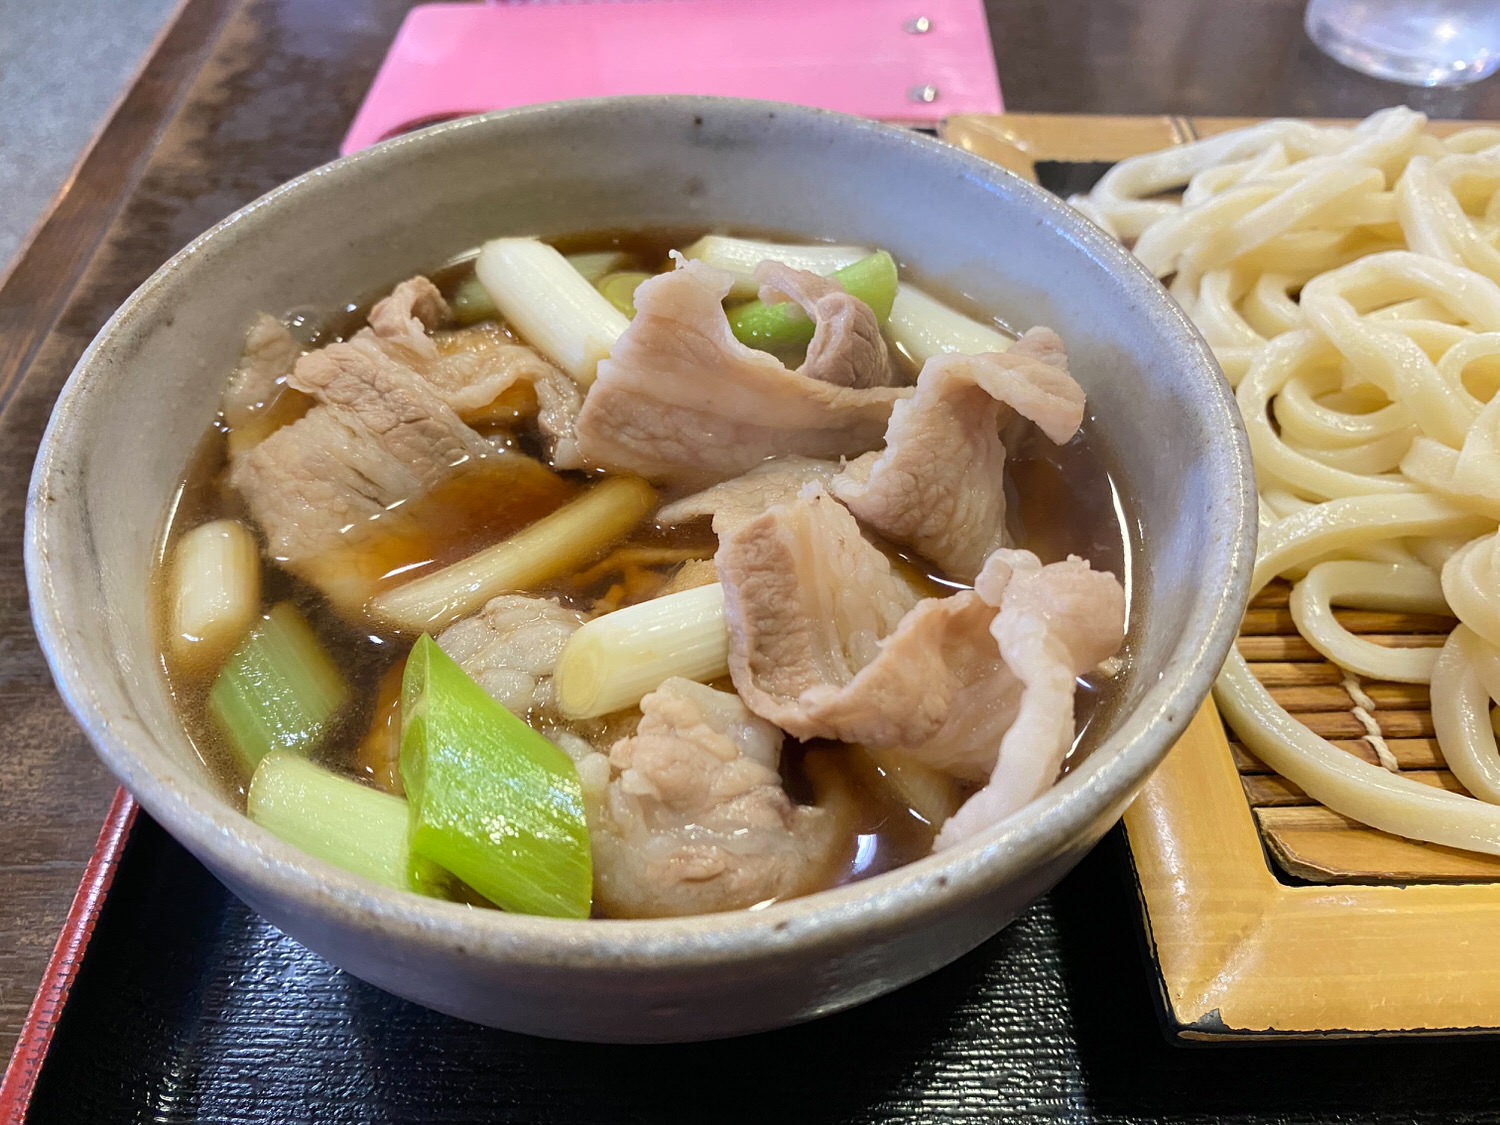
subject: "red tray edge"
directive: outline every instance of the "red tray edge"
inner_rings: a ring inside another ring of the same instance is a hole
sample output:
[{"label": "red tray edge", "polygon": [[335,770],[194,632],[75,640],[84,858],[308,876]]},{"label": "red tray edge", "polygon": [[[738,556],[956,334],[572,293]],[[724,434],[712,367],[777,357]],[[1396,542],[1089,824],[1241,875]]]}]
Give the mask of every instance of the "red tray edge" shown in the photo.
[{"label": "red tray edge", "polygon": [[0,1083],[0,1122],[15,1123],[24,1121],[40,1070],[120,860],[137,812],[137,805],[123,787],[116,792],[21,1030],[18,1040]]}]

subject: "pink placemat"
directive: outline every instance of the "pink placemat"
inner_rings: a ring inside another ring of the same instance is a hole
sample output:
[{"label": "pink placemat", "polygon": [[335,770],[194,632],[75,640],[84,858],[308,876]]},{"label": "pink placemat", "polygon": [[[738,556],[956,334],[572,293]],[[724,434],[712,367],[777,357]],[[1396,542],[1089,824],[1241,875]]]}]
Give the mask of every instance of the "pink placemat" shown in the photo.
[{"label": "pink placemat", "polygon": [[679,93],[749,97],[796,103],[900,123],[929,125],[957,113],[1000,113],[1002,102],[982,0],[567,0],[551,3],[437,3],[418,6],[408,14],[340,150],[346,154],[419,126],[498,108],[602,95]]}]

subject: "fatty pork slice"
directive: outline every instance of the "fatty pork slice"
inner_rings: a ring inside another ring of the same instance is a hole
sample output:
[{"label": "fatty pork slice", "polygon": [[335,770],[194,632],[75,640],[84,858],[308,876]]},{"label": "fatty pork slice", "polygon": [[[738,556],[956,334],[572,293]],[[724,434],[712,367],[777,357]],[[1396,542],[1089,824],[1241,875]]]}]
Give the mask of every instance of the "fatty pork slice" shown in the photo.
[{"label": "fatty pork slice", "polygon": [[278,428],[300,417],[310,405],[306,397],[286,387],[286,380],[302,352],[301,346],[283,323],[268,315],[260,313],[247,332],[240,360],[226,386],[221,401],[223,418],[229,432],[229,448],[232,455],[252,447]]},{"label": "fatty pork slice", "polygon": [[757,466],[748,472],[678,500],[660,509],[655,520],[663,526],[673,526],[706,516],[712,516],[712,527],[716,534],[723,535],[760,515],[772,506],[793,500],[806,485],[816,483],[826,486],[841,473],[842,466],[837,462],[790,456],[773,459]]},{"label": "fatty pork slice", "polygon": [[642,717],[635,733],[616,742],[607,755],[594,753],[579,766],[589,808],[597,908],[610,916],[663,917],[742,909],[761,902],[807,893],[829,883],[843,857],[831,813],[790,801],[777,769],[783,735],[773,725],[751,714],[735,695],[675,677],[641,700]]},{"label": "fatty pork slice", "polygon": [[857,459],[829,487],[860,519],[890,541],[908,546],[956,579],[971,582],[991,552],[1005,544],[1004,446],[999,428],[1016,414],[1032,421],[1054,442],[1062,445],[1077,432],[1083,417],[1084,393],[1068,372],[1063,345],[1052,329],[1034,327],[1007,352],[972,356],[944,354],[926,361],[913,397],[893,407],[884,451]]},{"label": "fatty pork slice", "polygon": [[[715,560],[725,591],[725,617],[730,636],[729,667],[737,689],[751,709],[801,739],[824,737],[881,748],[931,747],[922,761],[972,782],[982,780],[993,766],[995,746],[1002,731],[991,716],[1005,705],[990,698],[998,683],[999,653],[987,630],[995,611],[972,591],[919,600],[893,571],[884,555],[863,539],[851,514],[822,490],[809,489],[798,501],[774,508],[723,537]],[[951,747],[938,746],[936,737],[954,718],[957,700],[975,736]]]},{"label": "fatty pork slice", "polygon": [[265,534],[270,555],[324,590],[345,610],[360,605],[368,594],[367,579],[349,572],[340,552],[385,513],[402,502],[424,495],[462,466],[496,454],[495,448],[462,422],[424,379],[389,354],[372,337],[359,336],[301,357],[287,382],[319,402],[300,420],[283,427],[233,461],[229,477]]},{"label": "fatty pork slice", "polygon": [[369,316],[370,331],[395,357],[409,365],[431,384],[441,399],[468,423],[485,418],[494,403],[518,384],[530,384],[538,400],[538,424],[549,441],[549,458],[557,468],[578,468],[583,466],[572,433],[583,399],[574,381],[530,347],[513,341],[497,324],[485,323],[454,330],[442,330],[452,313],[434,283],[420,275],[401,283],[385,298],[374,305]]},{"label": "fatty pork slice", "polygon": [[848,732],[865,724],[891,724],[906,735],[937,726],[924,705],[909,713],[887,710],[875,695],[848,688],[919,599],[894,571],[886,557],[864,539],[851,513],[814,483],[791,503],[778,505],[721,537],[714,560],[725,591],[725,616],[730,638],[729,666],[736,688],[752,710],[798,738],[829,737],[858,742]]},{"label": "fatty pork slice", "polygon": [[[976,582],[976,594],[996,610],[988,627],[1004,664],[996,697],[1015,701],[1014,712],[1008,718],[988,782],[941,827],[934,850],[950,848],[1010,816],[1055,784],[1075,734],[1074,701],[1075,680],[1118,651],[1124,636],[1125,601],[1123,588],[1111,573],[1094,571],[1078,557],[1044,567],[1031,552],[1001,549],[990,557]],[[963,725],[974,726],[975,714],[960,707],[932,742],[936,749],[961,737]],[[917,752],[913,756],[932,762],[934,757]]]},{"label": "fatty pork slice", "polygon": [[879,748],[984,787],[952,819],[938,845],[951,846],[1026,804],[1052,784],[1072,743],[1074,679],[1116,651],[1124,638],[1124,593],[1117,579],[1076,558],[1044,567],[1032,553],[1001,548],[992,554],[972,591],[917,601],[895,580],[883,555],[862,539],[850,513],[825,494],[811,488],[794,503],[779,506],[723,537],[715,560],[725,592],[731,676],[749,708],[799,738],[827,737]]},{"label": "fatty pork slice", "polygon": [[564,646],[586,619],[581,613],[562,607],[556,599],[506,594],[490,600],[479,613],[451,625],[436,638],[441,649],[465,670],[490,696],[518,717],[534,721],[556,719],[552,674]]},{"label": "fatty pork slice", "polygon": [[900,382],[875,314],[867,304],[846,292],[837,282],[817,274],[795,269],[777,261],[762,261],[755,270],[760,299],[768,305],[789,301],[797,303],[816,326],[803,363],[796,370],[800,375],[837,386],[859,388],[895,386]]},{"label": "fatty pork slice", "polygon": [[884,435],[892,404],[910,393],[910,388],[873,387],[866,389],[839,387],[790,371],[770,354],[746,347],[733,337],[721,303],[731,288],[733,277],[700,262],[687,260],[674,271],[643,282],[634,295],[637,314],[600,366],[576,423],[577,446],[586,462],[597,467],[635,473],[656,482],[701,487],[742,473],[770,458],[791,454],[814,458],[835,458],[876,448]]},{"label": "fatty pork slice", "polygon": [[248,424],[254,416],[268,407],[281,392],[283,384],[301,354],[301,346],[284,324],[269,315],[260,314],[247,332],[240,360],[226,387],[222,401],[226,422],[232,430]]}]

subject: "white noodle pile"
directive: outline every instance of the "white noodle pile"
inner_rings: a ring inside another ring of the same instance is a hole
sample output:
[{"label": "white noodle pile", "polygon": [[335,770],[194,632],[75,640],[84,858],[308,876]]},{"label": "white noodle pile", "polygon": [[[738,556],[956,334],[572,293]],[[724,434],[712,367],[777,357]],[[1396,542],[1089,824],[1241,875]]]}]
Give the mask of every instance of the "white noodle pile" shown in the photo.
[{"label": "white noodle pile", "polygon": [[[1328,807],[1372,826],[1416,839],[1500,855],[1500,754],[1490,707],[1500,696],[1500,313],[1500,130],[1474,127],[1441,140],[1427,133],[1424,115],[1394,107],[1348,130],[1279,120],[1120,163],[1074,204],[1121,239],[1163,280],[1204,333],[1236,391],[1249,433],[1262,497],[1254,591],[1281,575],[1295,582],[1290,607],[1299,631],[1315,649],[1354,677],[1429,683],[1435,730],[1447,764],[1478,800],[1432,788],[1344,752],[1313,734],[1276,703],[1234,652],[1215,686],[1220,709],[1246,745],[1271,767]],[[1452,614],[1461,620],[1441,651],[1382,647],[1355,636],[1336,623],[1331,606]],[[1371,744],[1390,754],[1373,726]]]}]

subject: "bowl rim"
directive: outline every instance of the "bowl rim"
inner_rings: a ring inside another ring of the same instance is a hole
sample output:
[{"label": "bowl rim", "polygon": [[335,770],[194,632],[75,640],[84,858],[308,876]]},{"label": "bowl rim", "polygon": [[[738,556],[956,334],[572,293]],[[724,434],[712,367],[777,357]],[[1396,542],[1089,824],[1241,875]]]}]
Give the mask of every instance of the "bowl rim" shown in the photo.
[{"label": "bowl rim", "polygon": [[[1255,491],[1247,439],[1234,398],[1206,342],[1155,277],[1110,235],[1052,195],[971,153],[909,130],[822,110],[764,101],[677,95],[648,95],[549,103],[463,118],[404,135],[307,171],[228,215],[175,254],[138,287],[102,327],[61,390],[41,442],[26,503],[25,568],[36,633],[61,697],[104,762],[145,808],[199,858],[254,890],[289,897],[315,913],[368,932],[405,934],[467,954],[501,955],[513,964],[565,968],[680,969],[785,956],[901,929],[931,913],[937,901],[957,906],[1010,882],[1068,843],[1079,827],[1126,803],[1190,722],[1232,644],[1248,594],[1256,529]],[[392,154],[472,133],[473,144],[504,133],[513,123],[622,110],[711,114],[724,120],[781,117],[795,128],[830,124],[917,151],[921,160],[985,183],[993,191],[1026,199],[1056,231],[1140,291],[1164,338],[1203,376],[1225,440],[1218,454],[1237,481],[1223,481],[1237,505],[1218,550],[1226,559],[1217,597],[1201,593],[1191,621],[1203,625],[1197,644],[1175,655],[1183,671],[1158,700],[1159,684],[1094,747],[1087,761],[1022,810],[963,844],[862,881],[755,909],[662,919],[552,919],[473,908],[382,887],[315,858],[269,834],[226,801],[211,797],[189,771],[158,750],[143,726],[117,724],[107,716],[67,638],[67,610],[44,561],[57,507],[45,501],[73,415],[101,373],[113,339],[138,318],[153,289],[194,261],[228,229],[248,221],[269,221],[320,180],[390,159]]]}]

